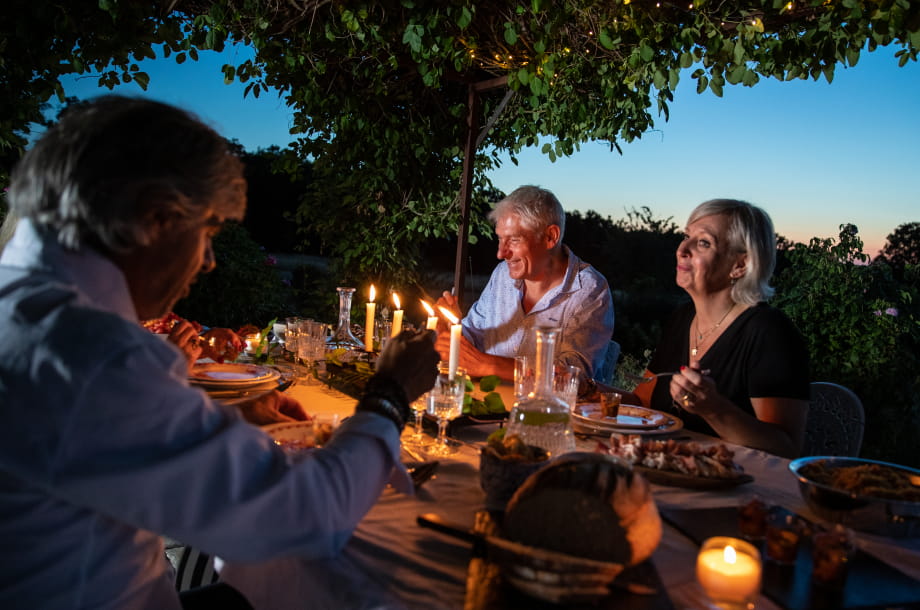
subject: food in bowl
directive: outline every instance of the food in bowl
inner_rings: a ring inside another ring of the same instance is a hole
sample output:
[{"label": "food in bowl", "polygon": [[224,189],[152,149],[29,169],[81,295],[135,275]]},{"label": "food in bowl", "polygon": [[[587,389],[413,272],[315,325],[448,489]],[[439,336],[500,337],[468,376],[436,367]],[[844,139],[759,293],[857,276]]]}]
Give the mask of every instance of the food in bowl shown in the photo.
[{"label": "food in bowl", "polygon": [[853,495],[905,501],[920,502],[920,475],[912,475],[902,469],[876,463],[870,463],[847,466],[831,466],[829,461],[817,461],[805,465],[799,470],[799,474],[821,484]]},{"label": "food in bowl", "polygon": [[[920,501],[908,499],[914,497],[914,492],[920,488],[920,470],[889,463],[859,458],[843,457],[812,456],[797,459],[790,463],[789,468],[798,481],[800,493],[812,511],[821,518],[834,523],[839,523],[856,530],[889,536],[908,537],[920,537]],[[904,475],[896,485],[898,490],[890,490],[891,482],[879,485],[879,473],[884,473],[882,480],[888,481],[887,477]],[[853,468],[868,465],[885,467],[881,469]],[[883,497],[882,492],[895,497]],[[845,469],[839,475],[835,471]]]}]

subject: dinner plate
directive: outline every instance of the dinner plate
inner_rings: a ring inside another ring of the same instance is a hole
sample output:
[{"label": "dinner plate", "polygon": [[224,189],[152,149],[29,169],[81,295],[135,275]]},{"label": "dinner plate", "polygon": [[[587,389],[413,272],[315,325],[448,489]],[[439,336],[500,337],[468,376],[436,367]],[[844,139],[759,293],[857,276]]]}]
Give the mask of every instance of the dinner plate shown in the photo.
[{"label": "dinner plate", "polygon": [[189,377],[189,381],[197,386],[226,389],[234,389],[266,383],[280,378],[280,372],[272,368],[258,365],[241,363],[203,363],[194,366]]},{"label": "dinner plate", "polygon": [[619,431],[626,429],[655,429],[667,424],[671,416],[665,413],[639,406],[629,405],[620,405],[617,417],[606,417],[600,403],[582,403],[576,405],[572,412],[573,418],[581,423],[600,428]]},{"label": "dinner plate", "polygon": [[288,422],[261,426],[285,452],[295,454],[312,449],[316,446],[316,429],[313,421],[300,421],[296,422]]},{"label": "dinner plate", "polygon": [[727,478],[698,476],[679,472],[634,465],[633,470],[640,473],[650,482],[659,485],[692,489],[705,490],[725,489],[735,487],[753,481],[753,476],[745,473],[737,473],[736,476]]},{"label": "dinner plate", "polygon": [[573,410],[572,424],[575,431],[588,434],[609,436],[610,434],[654,436],[655,435],[664,435],[676,432],[683,428],[683,421],[679,418],[673,415],[667,414],[665,422],[656,428],[626,428],[612,427],[595,422],[589,418],[579,417],[575,415]]}]

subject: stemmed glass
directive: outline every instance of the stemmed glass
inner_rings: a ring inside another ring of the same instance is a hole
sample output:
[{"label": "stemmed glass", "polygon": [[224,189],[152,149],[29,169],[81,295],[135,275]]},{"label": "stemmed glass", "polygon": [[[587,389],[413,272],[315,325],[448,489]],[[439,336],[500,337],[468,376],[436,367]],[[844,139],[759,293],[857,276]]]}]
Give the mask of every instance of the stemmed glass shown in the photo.
[{"label": "stemmed glass", "polygon": [[415,432],[411,435],[403,439],[403,443],[411,447],[426,448],[432,446],[433,440],[426,436],[423,431],[422,421],[428,405],[428,393],[425,393],[416,400],[412,402],[410,406],[414,413],[415,417],[415,422],[414,426]]},{"label": "stemmed glass", "polygon": [[306,374],[303,379],[304,383],[311,384],[317,376],[317,363],[323,360],[325,353],[327,336],[329,327],[325,324],[311,320],[307,320],[300,327],[300,334],[296,348],[297,359],[306,367]]},{"label": "stemmed glass", "polygon": [[451,444],[446,435],[448,421],[461,416],[466,388],[466,372],[462,369],[458,368],[453,376],[449,375],[446,364],[442,362],[439,366],[439,372],[434,385],[428,394],[428,400],[427,409],[428,413],[438,418],[438,434],[436,442],[428,451],[429,455],[440,456],[449,456],[457,451],[456,446]]}]

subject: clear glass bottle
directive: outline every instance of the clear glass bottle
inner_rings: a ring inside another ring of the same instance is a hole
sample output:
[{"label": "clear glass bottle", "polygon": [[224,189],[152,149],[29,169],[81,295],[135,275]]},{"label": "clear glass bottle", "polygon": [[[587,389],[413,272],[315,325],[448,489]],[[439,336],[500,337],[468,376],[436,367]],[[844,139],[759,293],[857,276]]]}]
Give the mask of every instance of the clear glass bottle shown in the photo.
[{"label": "clear glass bottle", "polygon": [[339,296],[339,308],[338,325],[335,331],[327,340],[327,345],[332,348],[344,348],[350,350],[363,350],[363,343],[355,337],[351,330],[351,304],[355,288],[345,287],[339,287],[336,289]]},{"label": "clear glass bottle", "polygon": [[575,441],[568,404],[555,394],[553,386],[555,341],[560,329],[551,327],[536,327],[536,359],[534,389],[532,393],[516,401],[510,413],[506,433],[519,435],[526,444],[542,447],[549,452],[552,457],[575,450]]}]

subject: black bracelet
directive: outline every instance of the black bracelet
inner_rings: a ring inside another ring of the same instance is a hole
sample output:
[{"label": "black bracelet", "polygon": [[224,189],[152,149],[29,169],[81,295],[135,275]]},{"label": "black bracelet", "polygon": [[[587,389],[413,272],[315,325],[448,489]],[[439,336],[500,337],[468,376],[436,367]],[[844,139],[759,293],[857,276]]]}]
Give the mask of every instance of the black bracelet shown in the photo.
[{"label": "black bracelet", "polygon": [[364,394],[356,407],[356,411],[369,411],[377,413],[391,419],[397,427],[398,431],[402,432],[410,415],[410,410],[407,396],[401,385],[392,379],[375,375],[367,383]]}]

